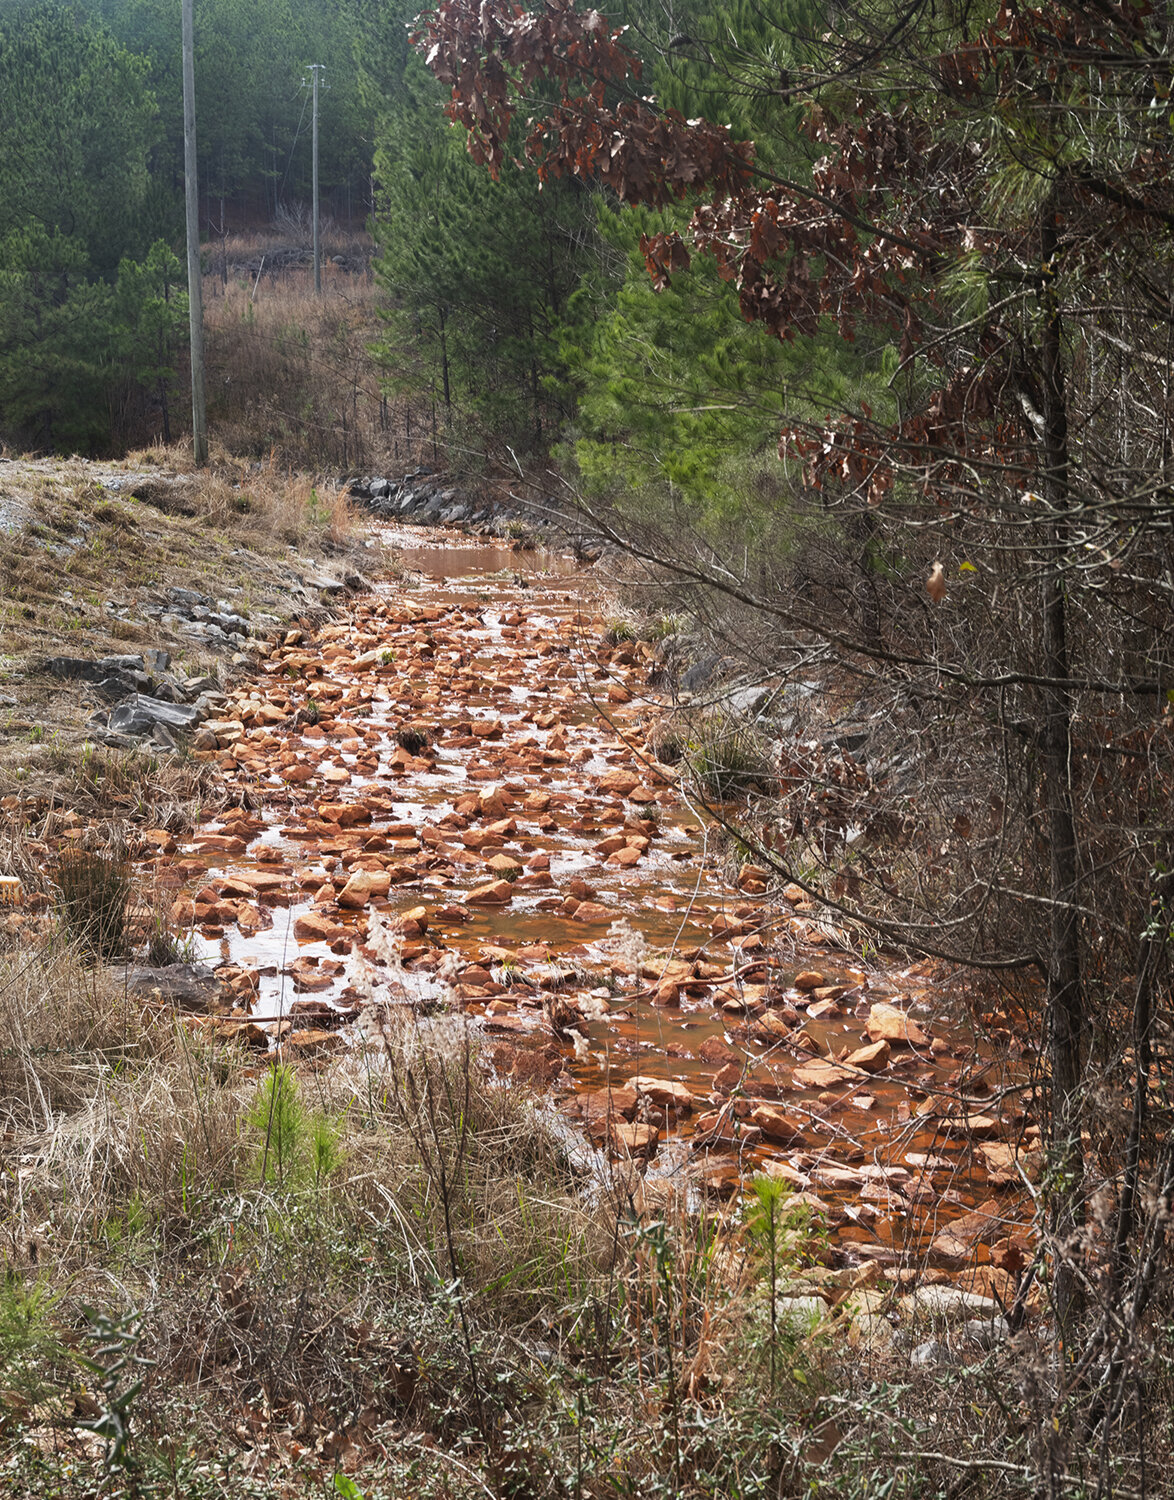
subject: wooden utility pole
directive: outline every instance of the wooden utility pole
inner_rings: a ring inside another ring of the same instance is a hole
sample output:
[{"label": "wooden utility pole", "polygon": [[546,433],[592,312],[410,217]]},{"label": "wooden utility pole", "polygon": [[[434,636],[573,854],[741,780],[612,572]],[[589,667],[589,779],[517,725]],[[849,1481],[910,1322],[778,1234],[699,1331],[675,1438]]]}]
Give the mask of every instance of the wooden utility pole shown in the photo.
[{"label": "wooden utility pole", "polygon": [[314,285],[316,295],[321,293],[321,272],[319,194],[319,95],[320,75],[325,65],[313,64],[308,66],[312,76],[312,213]]},{"label": "wooden utility pole", "polygon": [[198,187],[197,182],[194,84],[193,0],[182,0],[182,59],[186,235],[189,305],[193,448],[196,467],[203,467],[208,462],[204,376],[201,263],[200,257]]}]

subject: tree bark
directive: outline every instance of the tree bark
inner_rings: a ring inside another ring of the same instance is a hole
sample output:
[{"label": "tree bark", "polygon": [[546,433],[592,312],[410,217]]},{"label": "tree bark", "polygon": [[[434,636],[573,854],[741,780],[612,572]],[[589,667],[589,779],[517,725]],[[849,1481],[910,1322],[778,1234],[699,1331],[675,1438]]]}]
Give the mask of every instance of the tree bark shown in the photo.
[{"label": "tree bark", "polygon": [[1050,1074],[1052,1166],[1051,1230],[1058,1248],[1052,1290],[1062,1338],[1080,1313],[1079,1285],[1064,1248],[1072,1242],[1082,1223],[1082,1177],[1083,1063],[1087,1026],[1082,983],[1077,906],[1079,862],[1071,779],[1071,728],[1073,708],[1067,640],[1066,545],[1068,540],[1069,458],[1062,319],[1057,284],[1057,239],[1054,200],[1049,200],[1041,213],[1043,417],[1042,492],[1050,514],[1050,546],[1044,558],[1042,590],[1043,676],[1060,685],[1043,688],[1044,723],[1042,736],[1045,814],[1050,850],[1050,914],[1046,1006],[1046,1051]]}]

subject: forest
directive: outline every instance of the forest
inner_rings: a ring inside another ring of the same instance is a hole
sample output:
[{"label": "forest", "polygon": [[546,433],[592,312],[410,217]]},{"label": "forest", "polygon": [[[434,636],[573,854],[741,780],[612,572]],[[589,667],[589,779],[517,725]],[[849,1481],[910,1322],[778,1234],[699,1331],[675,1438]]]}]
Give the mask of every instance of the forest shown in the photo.
[{"label": "forest", "polygon": [[[694,809],[738,890],[798,906],[864,960],[895,955],[957,985],[975,1051],[914,1111],[1013,1123],[1008,1156],[976,1178],[1024,1195],[1032,1239],[980,1242],[1004,1334],[973,1388],[952,1357],[854,1374],[792,1339],[777,1370],[775,1189],[758,1177],[743,1227],[770,1267],[769,1333],[744,1314],[753,1400],[705,1340],[721,1239],[631,1213],[633,1280],[619,1311],[614,1222],[606,1291],[581,1266],[608,1253],[597,1224],[566,1250],[566,1305],[540,1313],[565,1365],[511,1367],[503,1326],[538,1339],[468,1226],[496,1200],[490,1147],[468,1143],[466,1116],[509,1129],[458,1068],[418,1059],[391,1083],[427,1197],[434,1306],[444,1305],[454,1406],[420,1421],[460,1463],[385,1493],[1134,1497],[1171,1493],[1172,937],[1174,910],[1174,26],[1151,0],[801,0],[586,4],[392,0],[196,0],[196,97],[212,438],[239,494],[254,471],[311,473],[305,485],[432,482],[504,510],[519,546],[552,519],[606,557],[614,601],[603,665],[643,650],[670,704],[642,743],[650,764],[680,767]],[[179,5],[165,0],[0,0],[0,444],[14,453],[111,459],[188,440]],[[613,1388],[612,1318],[646,1317],[667,1362],[626,1373],[659,1434],[644,1467]],[[308,63],[324,64],[320,170],[326,273],[322,298],[308,290]],[[274,1066],[266,1108],[325,1161],[336,1138]],[[527,1143],[505,1174],[554,1181],[548,1147]],[[948,1388],[953,1433],[934,1427],[935,1381]],[[789,1230],[788,1264],[821,1260]],[[474,1280],[493,1311],[471,1332]],[[472,1237],[457,1254],[449,1194]]]}]

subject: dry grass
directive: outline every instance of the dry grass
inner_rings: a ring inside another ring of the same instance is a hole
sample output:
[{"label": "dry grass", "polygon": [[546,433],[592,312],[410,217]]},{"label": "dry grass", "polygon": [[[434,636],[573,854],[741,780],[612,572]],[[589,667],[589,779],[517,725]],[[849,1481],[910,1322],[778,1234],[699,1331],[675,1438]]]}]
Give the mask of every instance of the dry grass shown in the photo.
[{"label": "dry grass", "polygon": [[[0,959],[0,1086],[6,1147],[19,1167],[1,1179],[8,1277],[0,1292],[0,1380],[7,1395],[0,1464],[14,1493],[184,1494],[185,1499],[323,1493],[341,1466],[367,1497],[723,1496],[955,1493],[961,1475],[976,1494],[1016,1497],[1039,1493],[1040,1465],[1056,1464],[1068,1494],[1081,1463],[1052,1429],[1055,1380],[1044,1345],[1021,1339],[966,1367],[917,1367],[884,1348],[847,1345],[847,1314],[815,1333],[784,1318],[772,1331],[761,1228],[741,1229],[737,1211],[717,1217],[623,1168],[593,1184],[574,1176],[534,1100],[486,1075],[460,1017],[395,1015],[367,1031],[372,1044],[282,1072],[127,994],[115,970],[88,971],[73,951],[41,948]],[[124,1325],[146,1383],[132,1402],[128,1466],[103,1475],[100,1448],[78,1428],[113,1402],[118,1385],[87,1403],[70,1349],[85,1337],[87,1306]],[[803,1279],[808,1235],[788,1232],[779,1273],[783,1285]],[[1169,1439],[1154,1369],[1146,1440],[1155,1459]],[[1113,1472],[1137,1488],[1128,1460]],[[1139,1438],[1127,1411],[1121,1440]]]},{"label": "dry grass", "polygon": [[323,295],[315,296],[311,271],[299,266],[283,270],[279,277],[252,282],[242,275],[222,285],[218,278],[206,278],[206,342],[209,427],[232,452],[278,457],[287,466],[362,468],[380,455],[389,416],[367,348],[378,334],[375,285],[368,273],[353,274],[328,262],[323,267]]}]

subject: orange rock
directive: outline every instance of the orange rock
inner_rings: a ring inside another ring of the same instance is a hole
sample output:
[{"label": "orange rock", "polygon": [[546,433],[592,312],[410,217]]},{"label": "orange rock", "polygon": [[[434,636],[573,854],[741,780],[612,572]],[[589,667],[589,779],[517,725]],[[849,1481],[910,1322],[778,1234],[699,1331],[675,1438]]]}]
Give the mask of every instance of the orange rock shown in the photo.
[{"label": "orange rock", "polygon": [[506,879],[519,875],[523,867],[518,861],[505,854],[496,854],[486,862],[488,867],[501,877]]},{"label": "orange rock", "polygon": [[359,803],[324,803],[317,806],[318,816],[325,822],[334,824],[341,828],[347,828],[361,824],[366,824],[372,821],[371,810]]},{"label": "orange rock", "polygon": [[770,1044],[778,1043],[789,1039],[792,1029],[782,1012],[776,1009],[770,1009],[761,1014],[755,1021],[751,1029],[751,1034],[754,1039]]},{"label": "orange rock", "polygon": [[867,1075],[854,1068],[823,1061],[814,1061],[795,1068],[792,1074],[793,1080],[799,1087],[811,1089],[825,1089],[840,1084],[856,1081]]},{"label": "orange rock", "polygon": [[621,768],[615,768],[604,773],[600,778],[597,784],[599,791],[609,795],[615,795],[626,797],[639,786],[639,777],[632,773]]},{"label": "orange rock", "polygon": [[630,1123],[612,1122],[608,1133],[614,1150],[626,1155],[647,1157],[655,1154],[659,1140],[660,1132],[657,1126],[640,1122]]},{"label": "orange rock", "polygon": [[610,922],[615,915],[614,911],[598,903],[591,901],[582,901],[576,907],[573,913],[573,920],[584,923],[599,922]]},{"label": "orange rock", "polygon": [[352,875],[338,895],[337,900],[340,907],[347,910],[360,910],[366,906],[372,894],[373,876],[368,871],[358,871]]},{"label": "orange rock", "polygon": [[818,971],[803,971],[796,975],[794,981],[794,988],[805,993],[811,992],[825,985],[826,981],[825,976]]},{"label": "orange rock", "polygon": [[928,1046],[931,1040],[918,1024],[896,1006],[883,1002],[872,1004],[865,1028],[867,1034],[875,1041],[884,1040],[916,1046]]},{"label": "orange rock", "polygon": [[752,1109],[749,1117],[751,1124],[757,1127],[769,1139],[787,1144],[802,1138],[802,1127],[798,1122],[787,1116],[783,1110],[769,1103],[759,1103]]},{"label": "orange rock", "polygon": [[281,1050],[287,1054],[308,1055],[320,1052],[332,1052],[342,1050],[346,1045],[345,1038],[338,1032],[321,1030],[314,1027],[292,1032],[283,1042]]},{"label": "orange rock", "polygon": [[641,1096],[647,1097],[657,1109],[666,1109],[681,1113],[690,1113],[693,1107],[693,1097],[691,1091],[684,1084],[674,1080],[665,1080],[646,1075],[639,1075],[628,1080],[628,1086]]},{"label": "orange rock", "polygon": [[314,941],[331,941],[346,931],[338,923],[321,913],[307,913],[297,918],[294,924],[294,934],[296,938]]},{"label": "orange rock", "polygon": [[887,1040],[882,1039],[869,1045],[864,1046],[851,1053],[845,1060],[847,1065],[859,1068],[869,1073],[882,1072],[888,1065],[891,1054],[891,1047]]},{"label": "orange rock", "polygon": [[464,897],[468,904],[487,905],[504,905],[512,902],[513,888],[510,882],[505,880],[496,880],[475,888]]}]

